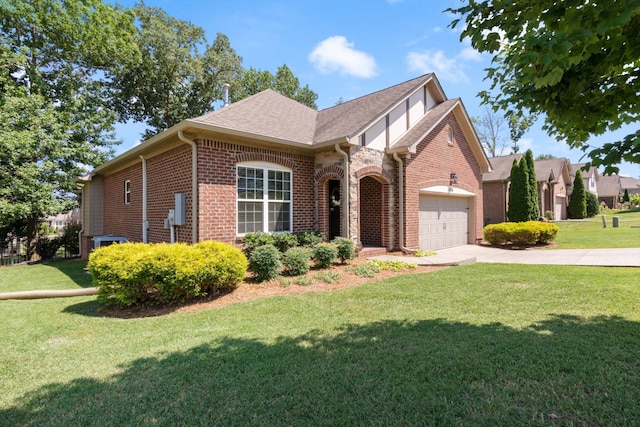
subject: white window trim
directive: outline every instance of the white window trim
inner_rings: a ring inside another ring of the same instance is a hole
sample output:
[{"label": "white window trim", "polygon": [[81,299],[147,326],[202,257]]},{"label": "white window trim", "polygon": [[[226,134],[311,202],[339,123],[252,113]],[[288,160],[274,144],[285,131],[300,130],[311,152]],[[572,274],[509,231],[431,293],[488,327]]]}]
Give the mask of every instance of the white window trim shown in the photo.
[{"label": "white window trim", "polygon": [[131,202],[131,181],[127,179],[124,183],[124,203],[128,206]]},{"label": "white window trim", "polygon": [[263,199],[239,199],[237,191],[237,179],[236,182],[236,213],[235,215],[236,235],[241,237],[249,233],[241,233],[239,230],[238,214],[239,210],[239,202],[255,202],[262,201],[263,205],[263,232],[269,232],[268,205],[270,201],[268,198],[268,171],[275,171],[288,172],[290,175],[290,200],[281,202],[289,203],[290,207],[289,212],[289,230],[278,231],[275,233],[284,232],[293,232],[293,221],[294,179],[293,170],[274,163],[255,161],[236,163],[236,177],[239,177],[238,168],[243,167],[247,168],[260,169],[264,169]]}]

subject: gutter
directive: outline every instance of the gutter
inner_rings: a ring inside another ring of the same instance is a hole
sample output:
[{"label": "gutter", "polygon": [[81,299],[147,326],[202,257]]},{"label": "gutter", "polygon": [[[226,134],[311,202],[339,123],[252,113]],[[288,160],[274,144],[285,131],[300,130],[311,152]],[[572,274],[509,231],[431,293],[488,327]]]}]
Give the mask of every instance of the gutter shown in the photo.
[{"label": "gutter", "polygon": [[182,141],[190,145],[192,149],[192,243],[198,243],[198,222],[199,206],[198,202],[199,198],[198,191],[198,171],[197,167],[198,161],[198,157],[197,144],[193,141],[185,137],[181,129],[177,133],[178,138]]},{"label": "gutter", "polygon": [[415,251],[404,246],[404,179],[404,167],[402,159],[398,156],[397,152],[393,152],[393,157],[398,164],[399,168],[399,181],[398,185],[399,195],[399,242],[400,248],[404,253],[413,254]]},{"label": "gutter", "polygon": [[344,229],[344,236],[348,238],[350,237],[349,232],[350,227],[349,226],[349,195],[350,191],[349,184],[350,179],[349,174],[349,158],[347,153],[341,149],[340,144],[336,143],[334,147],[337,153],[343,156],[344,182],[343,189],[344,187],[344,193],[343,197],[345,202],[344,205],[344,209],[342,209]]}]

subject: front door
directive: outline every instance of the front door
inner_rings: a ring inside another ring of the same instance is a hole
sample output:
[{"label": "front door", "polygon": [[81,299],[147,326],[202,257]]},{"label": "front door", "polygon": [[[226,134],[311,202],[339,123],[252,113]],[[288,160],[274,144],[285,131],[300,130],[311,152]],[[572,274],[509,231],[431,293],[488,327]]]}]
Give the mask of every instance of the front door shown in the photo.
[{"label": "front door", "polygon": [[341,235],[341,231],[340,198],[340,180],[328,180],[328,193],[329,201],[328,199],[329,215],[329,236],[330,240]]}]

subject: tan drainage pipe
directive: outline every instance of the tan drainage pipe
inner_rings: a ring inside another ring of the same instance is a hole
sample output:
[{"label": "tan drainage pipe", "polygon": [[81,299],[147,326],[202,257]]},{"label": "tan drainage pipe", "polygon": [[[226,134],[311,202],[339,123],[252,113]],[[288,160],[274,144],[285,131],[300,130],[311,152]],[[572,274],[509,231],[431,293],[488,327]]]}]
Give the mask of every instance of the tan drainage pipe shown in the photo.
[{"label": "tan drainage pipe", "polygon": [[27,291],[16,292],[0,293],[0,300],[19,299],[36,299],[47,298],[70,297],[79,296],[94,295],[98,293],[98,287],[91,287],[87,288],[64,290],[49,290]]}]

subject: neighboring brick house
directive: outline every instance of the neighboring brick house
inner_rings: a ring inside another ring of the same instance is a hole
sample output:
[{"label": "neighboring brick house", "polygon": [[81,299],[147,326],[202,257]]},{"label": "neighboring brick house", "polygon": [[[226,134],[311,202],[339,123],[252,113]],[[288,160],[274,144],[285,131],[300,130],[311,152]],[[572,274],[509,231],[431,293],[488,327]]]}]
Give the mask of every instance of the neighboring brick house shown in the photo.
[{"label": "neighboring brick house", "polygon": [[626,189],[629,195],[629,196],[638,195],[640,194],[640,180],[632,177],[619,176],[620,183],[621,189],[621,194],[623,195]]},{"label": "neighboring brick house", "polygon": [[600,178],[599,172],[596,168],[592,166],[587,170],[582,169],[586,164],[585,163],[581,163],[577,164],[570,164],[570,174],[571,184],[573,185],[575,178],[576,170],[581,169],[581,172],[585,191],[589,191],[597,196],[598,194],[598,185]]},{"label": "neighboring brick house", "polygon": [[[552,211],[554,219],[561,220],[567,217],[566,209],[568,189],[571,185],[568,160],[563,157],[543,160],[535,160],[535,166],[540,213],[544,216],[547,211]],[[483,174],[484,214],[484,225],[508,221],[507,217],[511,169],[515,158],[519,162],[523,154],[517,154],[490,158],[493,171]]]},{"label": "neighboring brick house", "polygon": [[616,209],[620,207],[620,201],[624,191],[621,187],[621,178],[617,175],[604,175],[599,178],[598,185],[598,200],[600,204],[604,203],[609,209]]},{"label": "neighboring brick house", "polygon": [[[477,242],[482,236],[483,213],[482,174],[491,168],[460,98],[447,99],[435,75],[428,74],[321,111],[316,111],[271,90],[267,90],[203,116],[183,121],[113,159],[79,180],[83,185],[83,256],[87,255],[92,237],[105,234],[123,235],[133,241],[152,242],[217,240],[236,244],[245,233],[257,231],[277,232],[319,230],[328,238],[346,236],[363,246],[392,250],[412,248],[435,249]],[[176,208],[175,227],[166,227],[169,210]]]}]

